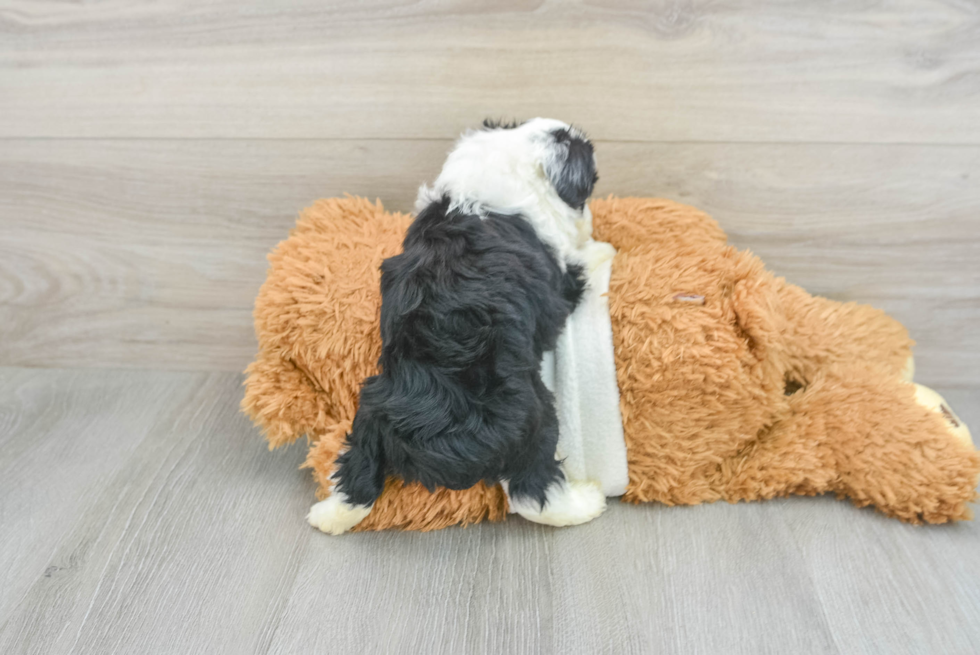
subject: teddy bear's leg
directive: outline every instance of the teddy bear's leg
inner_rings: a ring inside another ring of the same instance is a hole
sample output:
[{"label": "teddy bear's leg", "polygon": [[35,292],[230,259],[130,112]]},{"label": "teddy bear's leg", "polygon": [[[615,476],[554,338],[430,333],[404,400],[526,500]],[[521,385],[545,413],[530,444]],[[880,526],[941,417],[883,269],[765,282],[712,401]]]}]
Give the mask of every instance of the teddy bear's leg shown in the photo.
[{"label": "teddy bear's leg", "polygon": [[786,319],[786,345],[790,358],[790,378],[800,377],[793,382],[803,383],[829,365],[864,363],[888,369],[895,376],[910,382],[914,371],[911,349],[914,343],[903,325],[882,311],[869,306],[850,302],[844,303],[812,295],[797,286],[781,283],[778,292]]},{"label": "teddy bear's leg", "polygon": [[968,504],[974,497],[980,469],[980,454],[954,432],[954,427],[942,410],[916,402],[916,387],[894,376],[886,369],[858,366],[845,368],[835,367],[789,397],[789,408],[785,416],[746,450],[722,466],[726,496],[731,500],[764,498],[779,495],[833,492],[848,497],[858,506],[873,505],[885,513],[907,521],[937,523],[971,518]]},{"label": "teddy bear's leg", "polygon": [[929,388],[919,384],[914,384],[915,390],[915,399],[918,404],[930,411],[939,414],[943,419],[951,435],[961,441],[964,445],[972,448],[974,446],[969,429],[965,423],[959,418],[941,395]]},{"label": "teddy bear's leg", "polygon": [[835,490],[839,479],[831,449],[812,435],[822,429],[822,423],[805,414],[787,414],[760,434],[736,455],[722,462],[718,470],[718,485],[724,499],[730,502],[761,500],[790,495],[816,495]]}]

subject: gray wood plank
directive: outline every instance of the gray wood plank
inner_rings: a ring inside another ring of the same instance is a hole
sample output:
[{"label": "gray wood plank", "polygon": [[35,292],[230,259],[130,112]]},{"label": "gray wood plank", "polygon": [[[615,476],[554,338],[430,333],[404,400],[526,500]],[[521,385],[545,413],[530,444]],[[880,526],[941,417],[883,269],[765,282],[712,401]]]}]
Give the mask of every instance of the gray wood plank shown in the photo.
[{"label": "gray wood plank", "polygon": [[[250,307],[266,270],[265,253],[287,234],[299,209],[317,198],[349,192],[383,199],[389,209],[410,210],[418,183],[435,177],[451,141],[314,140],[310,141],[11,140],[0,151],[0,363],[10,365],[242,370],[254,354]],[[928,385],[973,385],[980,377],[980,199],[980,147],[765,144],[651,144],[599,142],[601,181],[597,194],[666,196],[704,208],[720,221],[736,245],[752,249],[776,272],[820,295],[875,304],[904,322],[918,341],[919,378]]]},{"label": "gray wood plank", "polygon": [[[368,533],[332,538],[308,528],[302,518],[314,491],[306,473],[297,470],[304,448],[271,453],[237,413],[240,376],[228,374],[0,369],[0,518],[0,570],[5,576],[0,601],[0,653],[200,652],[219,653],[459,653],[625,653],[680,652],[773,653],[967,653],[980,649],[979,523],[915,528],[829,498],[796,498],[753,504],[690,507],[628,506],[613,502],[601,519],[577,528],[554,530],[513,518],[505,523],[427,533]],[[980,426],[980,389],[940,389],[968,423]]]},{"label": "gray wood plank", "polygon": [[38,3],[27,0],[3,0],[0,13],[0,137],[218,137],[447,138],[486,115],[520,116],[552,115],[583,123],[598,137],[609,140],[980,143],[980,124],[974,119],[980,106],[980,25],[973,3],[926,0],[837,4],[832,9],[808,2],[647,2],[639,0],[592,0],[570,3],[511,0],[507,2],[362,2],[309,0],[188,3],[172,0],[152,3]]},{"label": "gray wood plank", "polygon": [[56,371],[0,369],[0,527],[0,624],[36,580],[51,581],[74,568],[87,549],[66,552],[62,559],[54,558],[79,513],[100,498],[106,477],[117,473],[137,449],[148,430],[162,418],[163,413],[190,400],[200,386],[202,375],[163,373],[145,376],[138,373]]},{"label": "gray wood plank", "polygon": [[[794,499],[786,500],[787,507],[766,507],[772,512],[770,530],[780,534],[780,538],[795,545],[807,568],[826,623],[840,652],[891,653],[980,653],[980,630],[975,629],[980,613],[980,563],[976,556],[980,535],[976,523],[918,528],[898,523],[878,515],[856,510],[830,498],[821,498],[819,511],[804,512],[788,506]],[[785,629],[798,630],[798,625],[789,624]]]},{"label": "gray wood plank", "polygon": [[[61,445],[61,453],[51,454],[29,424],[6,438],[26,451],[19,460],[3,461],[1,494],[5,531],[22,533],[16,541],[0,544],[0,569],[13,578],[18,591],[0,609],[0,653],[130,652],[264,652],[263,642],[290,588],[298,554],[311,532],[301,519],[313,489],[307,475],[298,471],[302,451],[270,455],[236,410],[241,388],[239,375],[114,372],[7,372],[13,386],[28,377],[44,380],[21,392],[31,400],[17,410],[31,419],[60,403],[62,416],[47,441]],[[73,413],[83,408],[94,421],[87,431],[77,436]],[[25,526],[45,525],[57,519],[59,531],[24,530]],[[154,420],[133,423],[150,412]],[[48,472],[59,475],[53,485]]]}]

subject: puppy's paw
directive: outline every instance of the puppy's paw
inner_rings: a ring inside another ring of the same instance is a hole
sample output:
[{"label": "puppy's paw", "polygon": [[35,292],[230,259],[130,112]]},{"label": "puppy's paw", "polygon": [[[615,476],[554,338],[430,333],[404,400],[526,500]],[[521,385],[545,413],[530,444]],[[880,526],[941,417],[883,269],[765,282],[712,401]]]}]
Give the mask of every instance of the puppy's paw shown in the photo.
[{"label": "puppy's paw", "polygon": [[579,249],[578,253],[582,260],[588,275],[592,275],[606,262],[614,258],[617,253],[616,249],[609,243],[596,241],[590,241]]},{"label": "puppy's paw", "polygon": [[548,491],[547,502],[543,510],[539,510],[537,503],[525,501],[513,501],[517,512],[526,519],[538,523],[559,527],[575,525],[585,523],[599,516],[606,509],[606,499],[601,489],[596,483],[572,481],[551,487]]},{"label": "puppy's paw", "polygon": [[371,510],[371,506],[361,506],[348,504],[343,494],[336,490],[330,497],[312,506],[308,515],[307,519],[310,524],[323,532],[333,535],[342,534],[355,526],[368,516]]}]

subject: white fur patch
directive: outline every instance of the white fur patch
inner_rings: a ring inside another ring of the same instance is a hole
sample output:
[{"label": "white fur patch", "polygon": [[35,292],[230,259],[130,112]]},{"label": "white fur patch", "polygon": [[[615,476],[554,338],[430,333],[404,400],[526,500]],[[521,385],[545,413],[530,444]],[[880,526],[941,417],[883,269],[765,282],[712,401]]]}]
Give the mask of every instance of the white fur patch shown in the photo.
[{"label": "white fur patch", "polygon": [[508,497],[512,511],[533,522],[559,527],[582,524],[599,516],[606,508],[605,496],[597,484],[589,482],[579,482],[573,481],[554,485],[548,489],[547,502],[542,511],[536,502],[525,499],[519,501]]},{"label": "white fur patch", "polygon": [[346,502],[346,498],[343,493],[335,489],[331,495],[326,499],[313,505],[310,510],[307,519],[310,524],[323,532],[333,535],[339,535],[351,529],[368,516],[371,510],[371,506],[364,506],[352,505]]}]

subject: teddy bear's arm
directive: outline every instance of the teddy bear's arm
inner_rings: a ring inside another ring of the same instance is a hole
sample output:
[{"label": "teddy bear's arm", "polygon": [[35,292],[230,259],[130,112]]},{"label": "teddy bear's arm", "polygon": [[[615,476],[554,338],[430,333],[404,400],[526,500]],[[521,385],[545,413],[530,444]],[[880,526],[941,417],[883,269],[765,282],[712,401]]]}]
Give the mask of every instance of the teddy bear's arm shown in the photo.
[{"label": "teddy bear's arm", "polygon": [[716,221],[703,212],[693,207],[661,198],[610,198],[593,200],[590,206],[592,214],[593,236],[594,240],[611,243],[619,252],[644,251],[670,252],[674,254],[697,253],[723,248],[727,241],[727,237]]}]

